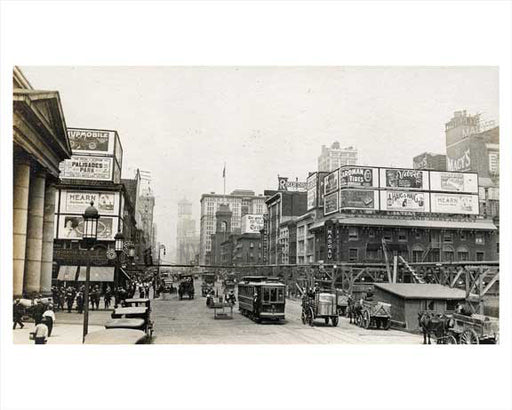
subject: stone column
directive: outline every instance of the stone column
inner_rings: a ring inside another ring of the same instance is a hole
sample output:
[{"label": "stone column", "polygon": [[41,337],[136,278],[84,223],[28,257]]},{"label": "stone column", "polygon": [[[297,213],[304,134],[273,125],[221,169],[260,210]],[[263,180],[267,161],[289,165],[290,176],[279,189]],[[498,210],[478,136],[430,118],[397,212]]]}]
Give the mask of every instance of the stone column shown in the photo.
[{"label": "stone column", "polygon": [[14,157],[14,164],[13,193],[13,295],[17,297],[21,296],[23,291],[25,260],[26,242],[28,207],[30,175],[30,164],[29,160],[21,159]]},{"label": "stone column", "polygon": [[55,215],[55,195],[56,189],[54,185],[47,182],[45,191],[44,204],[43,228],[41,269],[41,293],[44,295],[50,295],[51,291],[53,260],[54,227]]},{"label": "stone column", "polygon": [[40,292],[41,278],[41,266],[42,248],[43,226],[44,202],[46,173],[42,172],[32,173],[31,177],[28,206],[27,236],[26,247],[26,258],[24,278],[24,289],[29,293]]}]

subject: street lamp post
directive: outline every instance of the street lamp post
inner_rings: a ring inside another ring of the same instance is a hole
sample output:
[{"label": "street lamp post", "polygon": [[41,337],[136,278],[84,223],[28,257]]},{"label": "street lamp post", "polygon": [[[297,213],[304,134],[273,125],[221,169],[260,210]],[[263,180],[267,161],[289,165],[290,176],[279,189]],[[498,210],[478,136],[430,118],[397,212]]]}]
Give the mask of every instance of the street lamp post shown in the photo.
[{"label": "street lamp post", "polygon": [[94,202],[92,200],[89,207],[85,211],[83,215],[84,222],[83,237],[83,243],[88,251],[87,252],[87,261],[84,296],[84,303],[85,307],[84,311],[83,334],[83,343],[85,342],[85,338],[88,332],[89,306],[89,288],[90,278],[91,256],[95,244],[97,240],[97,229],[99,217],[99,214],[97,210],[94,206]]},{"label": "street lamp post", "polygon": [[124,236],[122,232],[117,232],[114,238],[115,240],[115,251],[117,256],[116,259],[116,265],[114,275],[114,294],[115,304],[114,308],[117,308],[118,304],[118,292],[120,271],[121,255],[124,249]]}]

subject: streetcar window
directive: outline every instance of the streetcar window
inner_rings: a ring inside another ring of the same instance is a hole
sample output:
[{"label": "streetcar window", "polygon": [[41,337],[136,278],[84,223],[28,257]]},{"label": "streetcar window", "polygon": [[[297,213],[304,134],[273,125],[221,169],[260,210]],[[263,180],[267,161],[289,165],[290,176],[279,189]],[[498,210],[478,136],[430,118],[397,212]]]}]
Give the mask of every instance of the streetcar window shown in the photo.
[{"label": "streetcar window", "polygon": [[278,301],[280,302],[284,301],[284,289],[282,288],[278,288]]},{"label": "streetcar window", "polygon": [[276,302],[277,300],[277,290],[276,288],[272,288],[271,290],[270,288],[270,299],[272,302]]},{"label": "streetcar window", "polygon": [[269,302],[270,300],[270,293],[268,288],[264,288],[263,291],[263,301],[265,302]]}]

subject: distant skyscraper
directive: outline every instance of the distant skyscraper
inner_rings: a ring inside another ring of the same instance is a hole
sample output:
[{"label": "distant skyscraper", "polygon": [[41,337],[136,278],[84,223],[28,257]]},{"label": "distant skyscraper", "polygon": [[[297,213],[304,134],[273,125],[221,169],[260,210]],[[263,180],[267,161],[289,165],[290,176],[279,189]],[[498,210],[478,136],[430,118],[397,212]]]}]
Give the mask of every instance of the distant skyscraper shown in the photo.
[{"label": "distant skyscraper", "polygon": [[318,158],[318,172],[331,172],[344,165],[355,165],[358,161],[358,150],[352,146],[343,148],[340,147],[340,143],[336,141],[332,144],[330,148],[322,144],[322,149],[321,154]]},{"label": "distant skyscraper", "polygon": [[195,229],[195,221],[192,217],[192,203],[186,199],[182,199],[178,204],[177,242],[176,251],[176,259],[178,264],[187,264],[194,260],[198,245],[198,240]]},{"label": "distant skyscraper", "polygon": [[267,209],[265,203],[266,198],[262,195],[256,196],[254,191],[246,190],[236,190],[226,195],[212,193],[208,194],[202,194],[201,199],[200,243],[199,248],[199,261],[201,264],[210,263],[206,256],[212,251],[211,235],[216,233],[216,213],[219,209],[220,205],[227,205],[232,213],[231,222],[231,227],[232,233],[241,234],[241,226],[242,216],[249,214],[262,215],[266,213]]}]

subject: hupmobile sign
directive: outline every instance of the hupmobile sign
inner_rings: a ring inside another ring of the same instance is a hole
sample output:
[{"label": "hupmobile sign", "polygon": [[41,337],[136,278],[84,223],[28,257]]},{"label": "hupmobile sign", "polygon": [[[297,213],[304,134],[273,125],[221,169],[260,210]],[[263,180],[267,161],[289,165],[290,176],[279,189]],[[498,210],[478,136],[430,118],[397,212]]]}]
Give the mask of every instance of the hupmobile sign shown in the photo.
[{"label": "hupmobile sign", "polygon": [[104,157],[84,156],[74,155],[70,158],[60,163],[61,178],[70,179],[78,179],[91,180],[108,181],[112,180],[113,157]]},{"label": "hupmobile sign", "polygon": [[113,154],[113,149],[115,137],[114,131],[100,130],[76,129],[68,129],[68,137],[71,147],[73,153],[81,154],[85,153],[96,154]]}]

